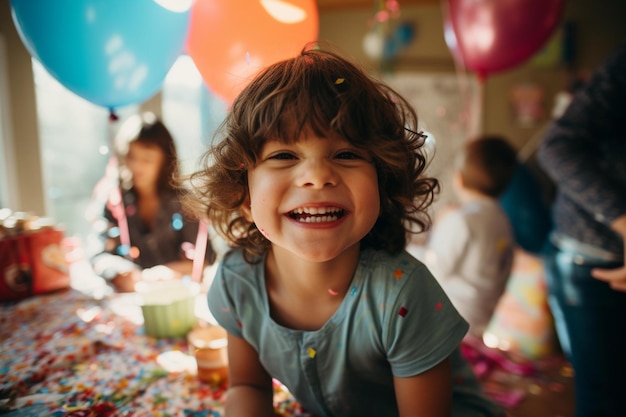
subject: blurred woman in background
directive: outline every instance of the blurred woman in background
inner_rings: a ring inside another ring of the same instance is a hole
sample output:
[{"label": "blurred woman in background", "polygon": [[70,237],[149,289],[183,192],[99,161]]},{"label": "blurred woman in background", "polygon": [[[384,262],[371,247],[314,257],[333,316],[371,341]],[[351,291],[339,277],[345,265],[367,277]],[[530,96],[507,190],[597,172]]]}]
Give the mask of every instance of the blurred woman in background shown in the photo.
[{"label": "blurred woman in background", "polygon": [[[116,137],[116,145],[120,163],[119,184],[108,196],[104,211],[107,226],[102,234],[104,249],[90,260],[96,273],[112,284],[116,291],[123,292],[134,291],[136,283],[146,280],[173,279],[192,274],[195,246],[200,222],[184,211],[181,202],[181,190],[177,181],[179,174],[179,164],[174,141],[167,127],[152,113],[148,112],[128,118],[121,127]],[[204,258],[206,266],[215,262],[215,252],[208,242]]]}]

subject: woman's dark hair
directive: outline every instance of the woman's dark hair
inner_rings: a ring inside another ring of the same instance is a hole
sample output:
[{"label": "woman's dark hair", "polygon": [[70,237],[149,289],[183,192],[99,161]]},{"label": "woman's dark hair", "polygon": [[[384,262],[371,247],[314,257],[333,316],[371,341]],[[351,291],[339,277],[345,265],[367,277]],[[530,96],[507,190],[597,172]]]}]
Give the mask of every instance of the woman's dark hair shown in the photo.
[{"label": "woman's dark hair", "polygon": [[157,183],[157,188],[160,193],[173,191],[179,188],[178,182],[180,176],[178,158],[174,140],[169,130],[159,118],[153,113],[149,112],[145,112],[140,115],[135,115],[126,120],[120,128],[116,138],[118,155],[127,155],[129,143],[138,143],[148,147],[153,147],[161,149],[165,157],[159,175]]},{"label": "woman's dark hair", "polygon": [[288,143],[297,141],[306,129],[325,139],[335,133],[369,154],[377,170],[381,205],[380,215],[372,230],[361,242],[361,248],[369,247],[395,253],[405,248],[408,231],[421,232],[431,226],[427,210],[440,186],[436,179],[422,176],[427,164],[423,148],[425,136],[417,131],[417,114],[407,101],[393,90],[335,52],[306,47],[297,57],[279,62],[268,67],[257,75],[235,100],[227,117],[216,134],[220,141],[206,153],[203,160],[204,168],[191,176],[190,184],[203,217],[207,217],[213,226],[230,244],[245,248],[248,255],[257,255],[266,251],[270,244],[251,221],[247,220],[241,208],[248,200],[247,168],[256,166],[261,151],[267,139],[280,140]]}]

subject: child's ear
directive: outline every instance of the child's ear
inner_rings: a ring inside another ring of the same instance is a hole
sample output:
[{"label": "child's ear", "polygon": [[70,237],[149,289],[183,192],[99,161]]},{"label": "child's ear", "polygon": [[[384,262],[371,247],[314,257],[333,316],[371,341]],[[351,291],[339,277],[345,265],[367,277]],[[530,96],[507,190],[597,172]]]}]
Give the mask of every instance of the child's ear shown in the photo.
[{"label": "child's ear", "polygon": [[245,200],[240,207],[240,210],[246,220],[252,223],[254,222],[251,209],[251,204],[249,196],[245,199]]}]

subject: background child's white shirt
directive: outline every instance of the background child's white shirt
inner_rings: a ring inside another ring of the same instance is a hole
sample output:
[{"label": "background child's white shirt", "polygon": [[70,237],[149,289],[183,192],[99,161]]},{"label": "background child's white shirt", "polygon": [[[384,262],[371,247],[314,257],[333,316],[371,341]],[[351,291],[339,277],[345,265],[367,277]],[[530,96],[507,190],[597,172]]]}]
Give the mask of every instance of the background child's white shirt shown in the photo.
[{"label": "background child's white shirt", "polygon": [[471,201],[449,212],[434,225],[425,247],[410,246],[406,248],[411,254],[425,263],[460,313],[470,323],[470,333],[480,337],[488,325],[499,299],[504,291],[512,269],[514,246],[514,238],[508,217],[495,199],[484,198]]}]

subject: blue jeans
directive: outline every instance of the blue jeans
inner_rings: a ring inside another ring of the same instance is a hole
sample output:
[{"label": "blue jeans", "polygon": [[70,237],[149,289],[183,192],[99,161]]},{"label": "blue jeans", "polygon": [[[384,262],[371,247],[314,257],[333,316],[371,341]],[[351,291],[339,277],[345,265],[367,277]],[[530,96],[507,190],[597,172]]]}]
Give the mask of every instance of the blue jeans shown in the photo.
[{"label": "blue jeans", "polygon": [[549,293],[549,303],[555,320],[556,330],[564,352],[568,357],[574,369],[575,379],[576,417],[626,417],[626,292],[613,291],[608,284],[591,277],[591,268],[613,268],[622,266],[621,262],[609,262],[581,254],[572,250],[562,250],[551,244],[545,254],[546,275]]}]

